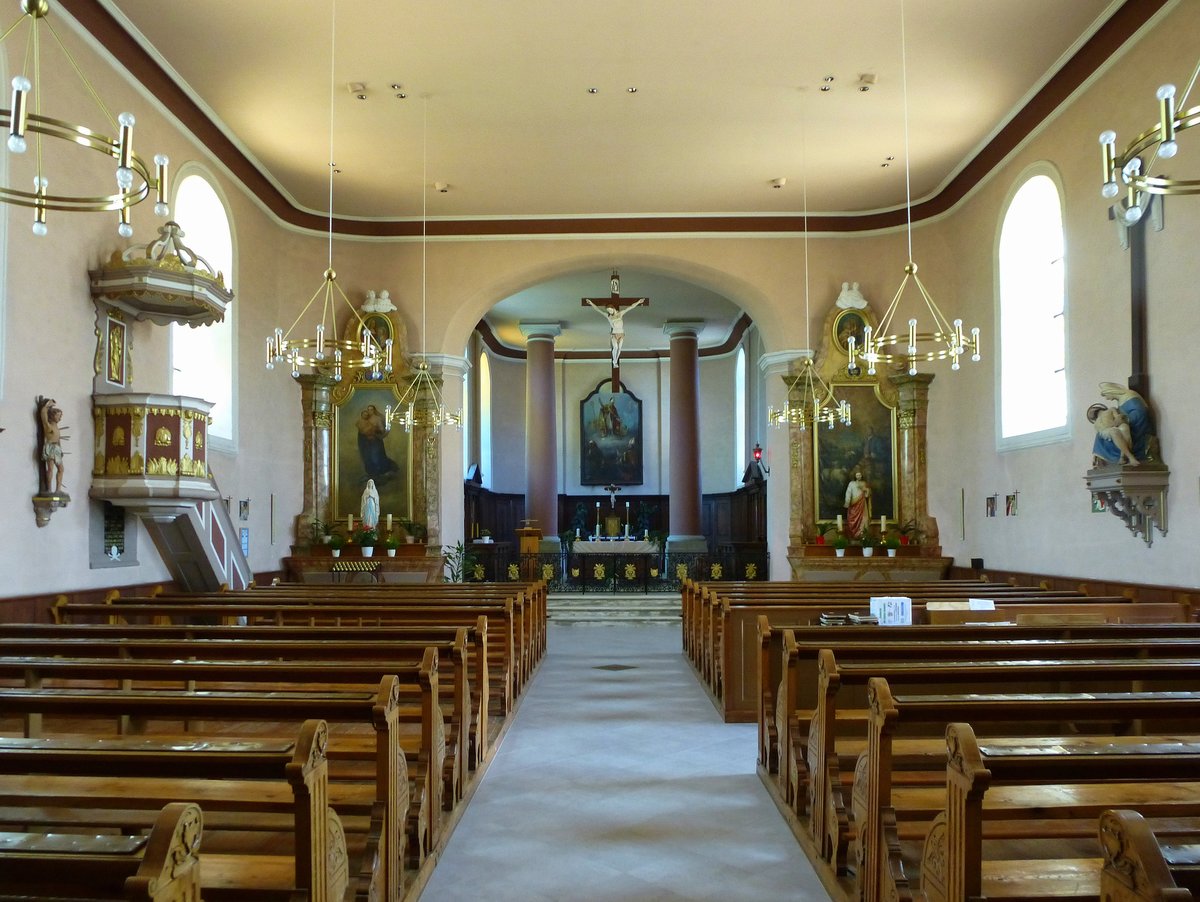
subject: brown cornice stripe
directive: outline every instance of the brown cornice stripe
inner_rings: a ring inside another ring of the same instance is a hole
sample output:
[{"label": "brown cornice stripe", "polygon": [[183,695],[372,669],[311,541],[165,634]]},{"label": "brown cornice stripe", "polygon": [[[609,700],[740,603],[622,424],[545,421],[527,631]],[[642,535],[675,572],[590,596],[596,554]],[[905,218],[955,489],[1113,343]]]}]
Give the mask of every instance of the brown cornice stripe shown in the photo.
[{"label": "brown cornice stripe", "polygon": [[[718,356],[731,352],[736,348],[753,322],[748,314],[743,313],[735,323],[726,339],[720,346],[699,349],[699,357]],[[523,349],[513,348],[500,341],[485,320],[480,320],[475,328],[489,350],[498,357],[515,360],[526,360],[526,354]],[[608,359],[610,352],[605,350],[597,351],[564,351],[555,351],[555,358],[563,360],[575,360]],[[632,350],[622,352],[621,357],[627,359],[657,359],[669,357],[669,350]]]},{"label": "brown cornice stripe", "polygon": [[[268,209],[286,223],[320,232],[328,230],[327,217],[296,209],[100,4],[98,0],[59,0],[60,4],[178,118]],[[972,160],[954,177],[942,192],[911,209],[914,222],[937,215],[953,207],[1170,0],[1131,0],[1123,5]],[[582,235],[721,232],[726,233],[803,233],[803,216],[722,216],[700,217],[656,217],[512,219],[430,221],[425,232],[431,237],[575,234]],[[814,231],[851,233],[895,227],[905,223],[904,209],[843,216],[808,216],[809,227]],[[420,237],[421,222],[389,220],[360,221],[334,218],[333,229],[340,235],[367,237]]]}]

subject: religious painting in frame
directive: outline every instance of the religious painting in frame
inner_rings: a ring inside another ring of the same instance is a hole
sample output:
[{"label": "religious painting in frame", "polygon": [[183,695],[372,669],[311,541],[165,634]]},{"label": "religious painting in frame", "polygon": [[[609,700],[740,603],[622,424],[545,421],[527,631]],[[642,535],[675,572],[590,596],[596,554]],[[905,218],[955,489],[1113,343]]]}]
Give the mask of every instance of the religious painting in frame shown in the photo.
[{"label": "religious painting in frame", "polygon": [[373,479],[379,493],[381,522],[387,514],[408,518],[412,516],[412,435],[401,428],[387,429],[384,412],[401,399],[396,387],[390,383],[356,383],[344,388],[335,389],[333,407],[331,513],[335,522],[344,524],[351,513],[358,521],[362,493],[368,479]]},{"label": "religious painting in frame", "polygon": [[128,382],[127,373],[127,353],[128,349],[126,324],[111,314],[105,317],[106,338],[105,345],[106,350],[104,370],[106,382],[115,386],[126,387]]},{"label": "religious painting in frame", "polygon": [[643,485],[642,402],[622,385],[622,392],[616,393],[611,392],[611,379],[605,378],[580,403],[580,485]]},{"label": "religious painting in frame", "polygon": [[831,335],[834,346],[842,355],[848,355],[848,338],[855,337],[856,345],[861,353],[863,347],[864,329],[869,323],[863,311],[856,309],[844,309],[837,314],[832,324]]},{"label": "religious painting in frame", "polygon": [[880,515],[896,521],[898,481],[896,457],[897,433],[896,409],[884,403],[875,384],[836,383],[833,388],[837,398],[849,402],[852,410],[852,425],[848,427],[838,423],[832,430],[824,427],[813,429],[815,492],[818,522],[835,521],[838,514],[845,514],[845,496],[848,485],[860,471],[871,490],[870,516],[877,526]]}]

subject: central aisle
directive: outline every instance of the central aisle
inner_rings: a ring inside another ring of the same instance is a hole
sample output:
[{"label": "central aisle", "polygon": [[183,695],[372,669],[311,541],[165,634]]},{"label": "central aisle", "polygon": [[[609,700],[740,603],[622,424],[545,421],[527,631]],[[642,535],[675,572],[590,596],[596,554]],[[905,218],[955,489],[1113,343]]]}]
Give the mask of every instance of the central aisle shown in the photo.
[{"label": "central aisle", "polygon": [[549,626],[548,652],[490,766],[422,894],[420,902],[453,902],[485,898],[497,902],[709,900],[725,902],[829,899],[755,773],[756,725],[723,723],[681,653],[679,625],[557,626]]}]

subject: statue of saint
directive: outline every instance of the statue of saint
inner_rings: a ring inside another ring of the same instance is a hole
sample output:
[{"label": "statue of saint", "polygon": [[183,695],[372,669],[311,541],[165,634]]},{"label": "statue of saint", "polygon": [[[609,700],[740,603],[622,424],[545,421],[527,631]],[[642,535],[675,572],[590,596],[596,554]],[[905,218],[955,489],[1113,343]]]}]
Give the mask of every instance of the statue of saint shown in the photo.
[{"label": "statue of saint", "polygon": [[862,309],[868,306],[865,297],[861,294],[858,282],[849,283],[843,281],[841,291],[836,301],[836,306],[843,309]]},{"label": "statue of saint", "polygon": [[1096,430],[1093,451],[1094,464],[1101,465],[1112,463],[1136,465],[1153,457],[1157,443],[1152,414],[1145,400],[1135,391],[1113,382],[1104,382],[1100,384],[1100,394],[1108,400],[1117,402],[1117,406],[1110,407],[1098,402],[1088,408],[1087,417]]},{"label": "statue of saint", "polygon": [[63,454],[61,443],[64,439],[61,431],[67,427],[60,426],[62,411],[56,404],[54,399],[38,397],[38,414],[41,436],[40,458],[44,467],[41,474],[42,489],[43,493],[64,494],[64,475]]},{"label": "statue of saint", "polygon": [[862,538],[865,534],[871,515],[871,490],[860,471],[854,474],[854,478],[848,483],[845,495],[844,506],[847,512],[846,527],[846,534],[853,539]]},{"label": "statue of saint", "polygon": [[376,529],[379,521],[380,503],[380,497],[373,479],[368,479],[360,499],[360,517],[364,529]]}]

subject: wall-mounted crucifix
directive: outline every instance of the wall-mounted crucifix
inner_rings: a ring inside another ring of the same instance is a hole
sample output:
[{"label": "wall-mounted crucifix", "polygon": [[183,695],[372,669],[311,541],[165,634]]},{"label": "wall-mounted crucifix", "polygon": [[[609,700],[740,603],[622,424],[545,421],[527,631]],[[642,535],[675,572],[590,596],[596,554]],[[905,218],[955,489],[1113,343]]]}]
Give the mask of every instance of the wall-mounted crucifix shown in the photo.
[{"label": "wall-mounted crucifix", "polygon": [[625,298],[620,296],[620,279],[618,271],[614,269],[610,281],[610,296],[606,298],[583,298],[580,304],[590,306],[602,315],[608,321],[610,328],[612,371],[612,379],[611,386],[614,393],[620,392],[619,360],[625,336],[623,321],[624,315],[639,305],[649,306],[649,298]]}]

